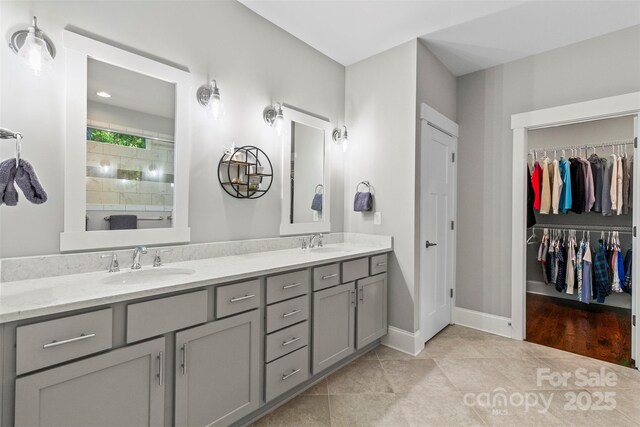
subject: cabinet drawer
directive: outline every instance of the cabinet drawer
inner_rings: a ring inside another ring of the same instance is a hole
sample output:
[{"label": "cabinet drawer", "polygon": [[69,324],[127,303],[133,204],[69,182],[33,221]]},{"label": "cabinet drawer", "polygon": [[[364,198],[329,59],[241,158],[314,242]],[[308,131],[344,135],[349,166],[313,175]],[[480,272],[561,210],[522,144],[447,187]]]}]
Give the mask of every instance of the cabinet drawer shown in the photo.
[{"label": "cabinet drawer", "polygon": [[259,307],[261,299],[260,294],[260,281],[256,279],[250,281],[227,285],[216,288],[216,318],[220,318],[246,311],[254,309]]},{"label": "cabinet drawer", "polygon": [[327,288],[328,287],[338,285],[340,282],[340,269],[338,263],[319,267],[313,269],[313,290],[315,291]]},{"label": "cabinet drawer", "polygon": [[207,291],[204,290],[185,294],[127,305],[127,343],[135,342],[140,340],[203,323],[207,322]]},{"label": "cabinet drawer", "polygon": [[270,277],[266,278],[266,302],[269,304],[281,301],[298,296],[307,294],[309,290],[309,270],[304,270]]},{"label": "cabinet drawer", "polygon": [[387,271],[388,254],[382,254],[380,255],[372,256],[370,259],[370,274],[371,276],[379,274]]},{"label": "cabinet drawer", "polygon": [[363,258],[350,261],[346,261],[342,263],[342,283],[346,283],[354,281],[369,276],[369,265],[368,258]]},{"label": "cabinet drawer", "polygon": [[108,349],[112,348],[112,308],[18,327],[16,333],[16,371],[17,375]]},{"label": "cabinet drawer", "polygon": [[266,332],[269,333],[274,331],[308,319],[309,311],[309,299],[308,294],[294,299],[278,303],[267,307],[266,310]]},{"label": "cabinet drawer", "polygon": [[266,361],[269,362],[293,351],[308,345],[309,337],[309,325],[307,321],[295,325],[269,335],[266,338]]},{"label": "cabinet drawer", "polygon": [[286,356],[267,364],[265,376],[266,392],[265,400],[269,401],[306,380],[309,376],[309,360],[308,347],[304,347]]}]

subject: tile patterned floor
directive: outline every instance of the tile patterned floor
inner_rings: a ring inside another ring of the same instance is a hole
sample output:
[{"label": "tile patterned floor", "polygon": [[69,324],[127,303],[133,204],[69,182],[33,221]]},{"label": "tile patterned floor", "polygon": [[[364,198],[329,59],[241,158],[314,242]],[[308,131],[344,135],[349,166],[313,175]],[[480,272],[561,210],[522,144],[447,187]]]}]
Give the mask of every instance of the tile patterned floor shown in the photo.
[{"label": "tile patterned floor", "polygon": [[[619,366],[527,342],[520,342],[458,326],[449,326],[425,345],[424,350],[415,357],[381,346],[358,359],[255,423],[255,427],[272,426],[284,427],[321,426],[339,427],[346,426],[556,426],[640,426],[640,372]],[[572,374],[566,383],[555,386],[548,381],[537,382],[538,368],[547,368],[549,373]],[[615,386],[594,382],[583,384],[577,375],[601,378],[601,370],[615,378]],[[501,395],[507,399],[506,405],[502,405]]]}]

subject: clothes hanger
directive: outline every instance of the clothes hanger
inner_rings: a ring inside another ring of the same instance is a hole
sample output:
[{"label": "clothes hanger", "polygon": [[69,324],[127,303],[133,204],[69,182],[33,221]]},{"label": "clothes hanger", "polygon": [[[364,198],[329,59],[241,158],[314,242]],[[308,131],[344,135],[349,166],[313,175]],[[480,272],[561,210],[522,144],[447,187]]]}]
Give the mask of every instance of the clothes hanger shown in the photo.
[{"label": "clothes hanger", "polygon": [[534,228],[531,229],[532,233],[529,237],[526,242],[528,244],[534,244],[538,242],[536,233]]}]

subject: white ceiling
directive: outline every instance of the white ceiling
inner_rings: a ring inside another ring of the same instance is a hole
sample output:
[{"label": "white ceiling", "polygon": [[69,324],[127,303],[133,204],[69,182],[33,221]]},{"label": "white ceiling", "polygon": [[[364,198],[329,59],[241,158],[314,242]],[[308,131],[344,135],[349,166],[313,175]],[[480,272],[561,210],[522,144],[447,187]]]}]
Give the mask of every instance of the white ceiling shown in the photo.
[{"label": "white ceiling", "polygon": [[[171,119],[175,118],[175,85],[167,82],[93,59],[89,59],[88,63],[87,88],[87,96],[88,100],[94,101],[113,106]],[[100,91],[104,91],[110,94],[111,98],[98,97],[95,93]]]},{"label": "white ceiling", "polygon": [[461,75],[591,38],[640,23],[640,1],[586,0],[553,1],[531,0],[452,0],[446,1],[414,0],[238,0],[252,10],[326,55],[346,66],[415,38],[421,38],[455,76]]}]

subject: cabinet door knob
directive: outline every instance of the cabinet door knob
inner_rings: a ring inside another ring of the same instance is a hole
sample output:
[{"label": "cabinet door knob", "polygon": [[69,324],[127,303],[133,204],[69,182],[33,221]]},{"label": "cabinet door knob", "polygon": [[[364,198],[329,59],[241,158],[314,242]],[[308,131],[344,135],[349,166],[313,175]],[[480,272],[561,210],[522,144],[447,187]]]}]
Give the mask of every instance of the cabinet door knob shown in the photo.
[{"label": "cabinet door knob", "polygon": [[433,246],[437,246],[437,243],[432,243],[427,240],[425,246],[427,249]]}]

